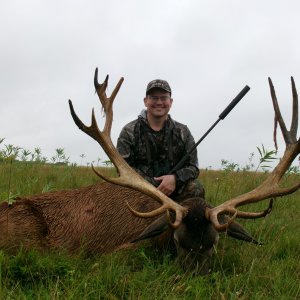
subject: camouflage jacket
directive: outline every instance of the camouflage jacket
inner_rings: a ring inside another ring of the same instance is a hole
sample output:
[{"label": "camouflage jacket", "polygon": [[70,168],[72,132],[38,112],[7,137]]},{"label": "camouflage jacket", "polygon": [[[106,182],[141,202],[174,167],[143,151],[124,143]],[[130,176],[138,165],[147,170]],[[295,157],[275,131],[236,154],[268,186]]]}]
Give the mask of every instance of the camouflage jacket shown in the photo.
[{"label": "camouflage jacket", "polygon": [[[120,134],[117,144],[117,148],[119,152],[131,167],[132,167],[149,182],[156,186],[159,184],[152,178],[168,174],[171,170],[180,160],[195,144],[194,139],[187,126],[180,123],[174,120],[169,116],[162,130],[158,132],[151,129],[148,125],[146,117],[146,112],[144,109],[137,119],[125,125]],[[176,180],[176,193],[180,193],[184,187],[189,181],[197,178],[199,174],[197,153],[196,149],[187,160],[183,167],[175,172]]]}]

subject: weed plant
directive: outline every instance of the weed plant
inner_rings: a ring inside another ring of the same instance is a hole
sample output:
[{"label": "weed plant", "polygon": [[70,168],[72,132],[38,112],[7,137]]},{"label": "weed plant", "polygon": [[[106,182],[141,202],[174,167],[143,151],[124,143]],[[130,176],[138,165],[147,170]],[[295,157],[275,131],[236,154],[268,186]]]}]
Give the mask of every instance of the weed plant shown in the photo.
[{"label": "weed plant", "polygon": [[[0,299],[206,299],[300,299],[300,236],[299,227],[300,195],[299,191],[291,195],[276,199],[273,211],[269,216],[263,219],[240,221],[248,231],[264,244],[259,246],[238,241],[221,234],[219,243],[215,249],[212,274],[207,276],[197,276],[183,271],[177,264],[169,253],[161,253],[151,247],[150,243],[146,241],[134,249],[122,251],[108,255],[88,257],[83,255],[71,256],[63,252],[38,253],[34,249],[26,252],[21,249],[16,255],[9,255],[4,249],[0,251]],[[0,200],[12,200],[16,196],[26,196],[49,191],[81,187],[99,182],[99,178],[92,172],[91,168],[68,165],[49,164],[42,162],[19,161],[3,156],[0,165]],[[207,200],[215,205],[254,188],[268,175],[265,171],[259,172],[254,168],[240,168],[236,163],[223,163],[223,170],[202,170],[200,179],[205,187]],[[285,176],[283,184],[290,185],[300,180],[299,172],[295,168]],[[268,206],[266,202],[253,205],[246,209],[261,210]],[[106,166],[105,171],[114,175],[115,170]]]}]

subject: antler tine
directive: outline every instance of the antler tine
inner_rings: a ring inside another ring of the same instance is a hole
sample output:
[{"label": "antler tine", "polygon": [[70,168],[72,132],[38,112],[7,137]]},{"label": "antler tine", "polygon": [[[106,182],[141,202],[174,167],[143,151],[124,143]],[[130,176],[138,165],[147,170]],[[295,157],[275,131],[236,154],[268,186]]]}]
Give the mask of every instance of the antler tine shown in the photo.
[{"label": "antler tine", "polygon": [[[292,77],[293,105],[293,114],[291,128],[290,132],[287,130],[280,111],[277,100],[274,87],[270,78],[268,77],[273,105],[275,113],[275,121],[278,121],[286,144],[286,148],[283,156],[276,167],[274,169],[268,176],[258,187],[251,191],[229,200],[214,208],[206,208],[206,218],[210,220],[216,229],[220,231],[226,230],[230,223],[235,218],[260,218],[265,216],[271,212],[272,206],[272,200],[271,200],[268,208],[261,212],[244,212],[237,209],[237,207],[248,204],[257,202],[271,198],[290,194],[296,191],[300,188],[300,182],[290,187],[286,188],[279,187],[279,183],[286,171],[300,152],[300,137],[297,141],[296,135],[298,120],[298,99],[295,84]],[[221,214],[228,214],[233,216],[228,224],[220,224],[217,216]]]},{"label": "antler tine", "polygon": [[293,100],[293,106],[292,119],[291,126],[290,130],[291,134],[296,141],[297,137],[298,121],[298,96],[295,84],[293,77],[291,77],[292,90]]},{"label": "antler tine", "polygon": [[169,223],[175,230],[181,223],[183,218],[187,213],[187,211],[180,210],[176,211],[176,218],[173,224],[171,220],[169,217],[169,212],[167,204],[166,206],[165,204],[153,211],[144,213],[138,212],[131,207],[127,201],[126,204],[129,209],[135,216],[143,218],[148,218],[156,216],[161,214],[166,211],[167,213],[167,217],[169,221]]},{"label": "antler tine", "polygon": [[[212,212],[206,211],[206,216],[212,223],[216,230],[220,232],[225,231],[227,230],[228,226],[229,226],[233,223],[236,218],[251,219],[259,218],[264,217],[270,213],[272,209],[273,205],[273,199],[271,199],[269,203],[269,206],[264,210],[260,212],[245,212],[234,209],[231,210],[226,208],[222,210],[222,207],[220,207],[219,211],[214,211]],[[228,222],[224,224],[220,224],[218,217],[220,214],[224,214],[227,213],[232,216]]]},{"label": "antler tine", "polygon": [[108,177],[102,172],[93,168],[94,172],[101,178],[111,183],[123,186],[128,187],[141,192],[149,196],[163,205],[159,208],[151,212],[144,213],[138,212],[133,209],[127,204],[130,210],[137,216],[146,218],[155,216],[162,213],[167,210],[173,210],[176,214],[176,218],[173,226],[177,226],[181,223],[182,219],[187,213],[187,208],[183,207],[169,198],[145,180],[129,166],[118,152],[111,140],[110,134],[113,118],[113,102],[122,84],[124,79],[121,78],[112,93],[110,97],[106,97],[106,90],[108,83],[108,74],[102,84],[98,84],[98,70],[96,67],[94,81],[95,88],[105,113],[106,118],[103,131],[99,130],[94,113],[94,108],[92,111],[92,120],[90,126],[86,126],[78,117],[74,110],[71,100],[69,100],[70,111],[74,121],[79,128],[98,142],[118,170],[119,177],[115,178]]},{"label": "antler tine", "polygon": [[108,84],[109,75],[106,75],[106,77],[103,83],[101,84],[98,83],[98,68],[95,69],[94,81],[94,85],[106,117],[106,121],[104,127],[103,132],[107,132],[109,136],[111,132],[112,123],[113,119],[113,103],[116,96],[125,78],[121,77],[119,81],[115,87],[110,97],[108,98],[106,94],[106,91]]},{"label": "antler tine", "polygon": [[[73,119],[75,123],[78,127],[80,129],[87,134],[97,141],[97,137],[98,135],[95,131],[95,125],[94,127],[92,126],[88,127],[80,120],[75,111],[71,100],[69,99],[68,101],[70,109],[71,114]],[[94,110],[92,110],[92,124],[95,123]]]},{"label": "antler tine", "polygon": [[278,122],[280,126],[284,139],[286,143],[292,143],[292,140],[290,135],[287,129],[284,121],[282,117],[278,103],[277,98],[273,84],[271,78],[269,77],[268,79],[269,83],[272,100],[275,113],[275,118]]}]

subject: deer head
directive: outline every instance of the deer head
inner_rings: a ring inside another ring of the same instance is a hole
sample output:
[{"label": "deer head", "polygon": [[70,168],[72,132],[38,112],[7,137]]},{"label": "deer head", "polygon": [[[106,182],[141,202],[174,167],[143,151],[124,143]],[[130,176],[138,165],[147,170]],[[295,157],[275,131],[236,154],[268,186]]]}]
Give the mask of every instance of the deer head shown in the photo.
[{"label": "deer head", "polygon": [[145,180],[130,167],[119,154],[111,140],[110,135],[113,117],[113,102],[123,82],[122,77],[108,98],[106,94],[108,75],[102,84],[98,84],[98,69],[96,68],[94,80],[95,87],[106,117],[104,128],[102,131],[98,128],[93,109],[91,125],[86,127],[75,113],[71,100],[69,103],[72,116],[77,126],[83,131],[97,141],[114,164],[120,177],[115,178],[107,177],[103,172],[93,169],[98,176],[108,182],[130,188],[145,194],[162,204],[159,208],[149,212],[138,212],[126,203],[130,211],[136,216],[142,218],[150,218],[160,216],[149,226],[143,231],[136,241],[159,235],[170,227],[174,228],[172,232],[179,259],[187,266],[192,265],[198,267],[201,273],[207,273],[209,268],[209,259],[212,253],[213,247],[218,238],[218,232],[227,230],[230,236],[257,243],[239,224],[233,221],[237,218],[261,218],[270,213],[272,206],[272,199],[268,208],[261,212],[244,212],[236,208],[244,205],[292,193],[299,189],[300,183],[288,188],[282,188],[278,185],[285,172],[300,152],[300,142],[297,138],[298,116],[298,98],[293,78],[292,79],[293,105],[293,114],[291,127],[288,131],[281,115],[271,78],[269,82],[275,113],[275,133],[279,123],[286,145],[284,155],[278,164],[261,185],[249,192],[229,200],[216,207],[209,205],[204,199],[198,198],[187,199],[179,204],[166,196]]}]

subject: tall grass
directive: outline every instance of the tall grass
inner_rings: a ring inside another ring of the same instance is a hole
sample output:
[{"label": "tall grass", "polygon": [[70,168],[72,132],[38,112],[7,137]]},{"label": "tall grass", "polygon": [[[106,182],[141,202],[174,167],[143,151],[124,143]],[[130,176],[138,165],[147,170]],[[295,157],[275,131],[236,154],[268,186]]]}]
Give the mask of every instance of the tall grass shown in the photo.
[{"label": "tall grass", "polygon": [[[220,241],[215,250],[212,275],[202,277],[187,273],[178,267],[170,253],[159,253],[146,242],[134,249],[102,256],[86,257],[82,255],[70,256],[62,252],[39,253],[34,250],[25,253],[21,248],[17,255],[9,255],[4,250],[0,250],[0,299],[273,299],[300,299],[300,231],[300,196],[299,191],[292,195],[276,199],[273,212],[265,219],[240,221],[264,245],[258,246],[241,242],[221,235]],[[16,195],[25,196],[55,190],[74,188],[91,184],[100,181],[90,168],[73,166],[35,163],[1,160],[0,165],[0,200],[13,199]],[[227,168],[221,171],[205,170],[201,172],[200,179],[206,188],[207,200],[215,205],[255,187],[267,174]],[[285,179],[283,184],[291,184],[300,181],[300,174],[289,174]],[[267,203],[254,204],[250,209],[264,209]]]}]

